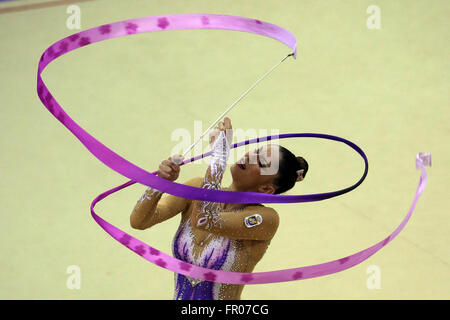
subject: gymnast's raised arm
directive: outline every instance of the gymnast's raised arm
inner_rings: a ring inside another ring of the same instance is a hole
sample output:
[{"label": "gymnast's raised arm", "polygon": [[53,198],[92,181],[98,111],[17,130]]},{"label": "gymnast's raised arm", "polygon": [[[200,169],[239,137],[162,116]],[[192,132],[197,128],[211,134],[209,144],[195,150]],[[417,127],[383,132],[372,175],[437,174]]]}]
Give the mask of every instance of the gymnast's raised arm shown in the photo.
[{"label": "gymnast's raised arm", "polygon": [[[148,187],[145,192],[137,202],[130,216],[130,226],[135,229],[144,230],[156,224],[166,220],[176,215],[184,210],[189,204],[191,200],[170,195],[162,197],[163,193],[162,191]],[[180,166],[175,163],[170,156],[170,158],[161,162],[157,175],[168,180],[174,181],[179,177]],[[197,187],[200,185],[201,177],[197,177],[187,181],[184,184]]]},{"label": "gymnast's raised arm", "polygon": [[[224,122],[220,122],[218,126],[210,133],[211,155],[211,160],[204,177],[201,188],[216,190],[220,190],[223,176],[226,169],[232,138],[232,131],[231,120],[227,117],[225,117]],[[197,214],[194,214],[191,218],[191,224],[195,227],[201,227],[207,230],[219,222],[221,206],[221,203],[205,201],[195,201],[196,210]]]}]

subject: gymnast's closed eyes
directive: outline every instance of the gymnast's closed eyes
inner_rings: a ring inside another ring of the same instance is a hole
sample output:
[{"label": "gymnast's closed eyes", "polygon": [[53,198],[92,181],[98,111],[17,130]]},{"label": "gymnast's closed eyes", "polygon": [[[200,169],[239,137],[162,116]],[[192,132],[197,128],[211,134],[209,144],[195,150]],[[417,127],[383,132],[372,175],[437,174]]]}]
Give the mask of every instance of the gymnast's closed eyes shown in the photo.
[{"label": "gymnast's closed eyes", "polygon": [[[258,204],[244,204],[220,203],[186,199],[171,195],[163,196],[163,192],[149,187],[136,204],[130,216],[130,224],[134,229],[145,230],[176,215],[181,213],[181,221],[172,243],[172,250],[174,257],[192,264],[211,269],[237,272],[250,273],[264,254],[277,230],[279,223],[278,213],[274,209]],[[211,160],[204,177],[195,177],[183,183],[195,187],[218,190],[278,194],[286,192],[294,186],[297,181],[302,181],[308,170],[308,164],[304,158],[295,156],[288,150],[280,145],[268,144],[246,154],[230,167],[232,182],[229,187],[221,187],[221,181],[226,169],[231,144],[233,138],[231,120],[226,116],[210,134]],[[244,285],[225,284],[196,279],[175,273],[175,288],[174,299],[183,300],[236,300],[240,299]],[[161,162],[157,175],[171,181],[175,181],[179,177],[180,167],[171,157]]]}]

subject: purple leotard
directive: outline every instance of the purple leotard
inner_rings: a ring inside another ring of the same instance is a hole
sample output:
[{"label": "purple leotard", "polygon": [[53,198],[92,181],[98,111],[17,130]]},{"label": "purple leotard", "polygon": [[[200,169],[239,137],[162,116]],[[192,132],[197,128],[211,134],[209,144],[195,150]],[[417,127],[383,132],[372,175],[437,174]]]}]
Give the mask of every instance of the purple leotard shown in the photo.
[{"label": "purple leotard", "polygon": [[[172,246],[172,253],[177,259],[209,269],[218,270],[230,271],[236,257],[236,240],[226,238],[218,236],[211,236],[211,239],[198,256],[194,256],[193,252],[194,242],[194,237],[190,223],[189,219],[181,224],[175,235]],[[223,284],[221,283],[195,279],[181,274],[175,273],[175,290],[174,299],[181,300],[219,300],[219,292]]]}]

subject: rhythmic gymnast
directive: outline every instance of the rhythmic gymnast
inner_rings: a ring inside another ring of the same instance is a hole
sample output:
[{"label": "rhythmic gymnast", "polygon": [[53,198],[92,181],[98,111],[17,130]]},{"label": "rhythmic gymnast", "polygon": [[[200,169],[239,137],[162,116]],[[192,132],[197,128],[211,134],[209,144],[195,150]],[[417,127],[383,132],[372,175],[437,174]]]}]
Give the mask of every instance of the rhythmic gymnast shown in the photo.
[{"label": "rhythmic gymnast", "polygon": [[[275,210],[257,203],[249,204],[220,203],[186,199],[171,195],[162,197],[163,192],[149,187],[135,205],[130,217],[130,224],[134,229],[145,230],[176,215],[181,212],[181,221],[172,243],[173,256],[186,262],[210,269],[250,273],[263,256],[278,228],[279,216]],[[222,188],[221,183],[226,167],[233,135],[230,119],[226,117],[209,135],[209,140],[212,147],[211,160],[204,178],[196,177],[185,182],[186,185],[203,188],[219,190],[279,194],[287,191],[293,187],[297,181],[302,181],[308,170],[308,164],[304,158],[295,156],[287,149],[279,145],[269,144],[248,153],[229,168],[233,179],[229,188]],[[174,299],[183,300],[236,300],[240,298],[244,285],[225,284],[196,279],[175,273],[175,290]],[[173,181],[179,177],[180,168],[174,156],[162,161],[157,172],[158,176]]]}]

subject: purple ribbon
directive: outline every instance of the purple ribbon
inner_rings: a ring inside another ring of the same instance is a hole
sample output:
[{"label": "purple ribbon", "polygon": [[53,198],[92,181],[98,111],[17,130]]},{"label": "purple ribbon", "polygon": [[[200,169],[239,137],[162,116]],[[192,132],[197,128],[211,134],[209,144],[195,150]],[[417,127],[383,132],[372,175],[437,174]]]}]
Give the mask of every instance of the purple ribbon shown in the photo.
[{"label": "purple ribbon", "polygon": [[[316,201],[327,199],[349,192],[359,186],[366,177],[368,169],[368,161],[363,151],[353,143],[345,139],[330,135],[311,133],[297,133],[253,139],[234,144],[232,148],[247,144],[274,139],[305,137],[322,138],[345,143],[359,153],[365,162],[365,171],[360,180],[352,186],[335,192],[306,195],[275,195],[250,192],[238,192],[211,190],[193,187],[169,181],[156,176],[156,172],[150,173],[136,166],[103,145],[71,119],[54,98],[45,85],[41,77],[41,73],[49,63],[65,53],[92,43],[130,34],[179,29],[224,29],[255,33],[275,39],[285,44],[292,49],[296,58],[296,39],[290,32],[278,26],[258,20],[234,16],[206,14],[178,14],[174,15],[154,16],[121,21],[86,30],[67,37],[53,44],[42,55],[38,65],[37,92],[40,99],[50,112],[54,116],[81,141],[90,152],[108,167],[133,180],[103,193],[94,199],[91,205],[91,214],[96,222],[115,239],[147,260],[171,271],[202,280],[233,284],[257,284],[290,281],[321,276],[342,271],[362,262],[379,250],[389,242],[403,229],[410,217],[417,201],[426,186],[426,174],[425,165],[431,165],[431,154],[417,154],[416,166],[423,171],[417,192],[409,212],[398,228],[389,236],[371,247],[349,256],[322,264],[291,269],[256,273],[243,273],[213,270],[186,263],[162,252],[129,235],[101,218],[94,211],[95,204],[111,194],[137,182],[180,197],[197,200],[231,203],[290,203]],[[209,156],[209,152],[183,162],[182,165]]]}]

